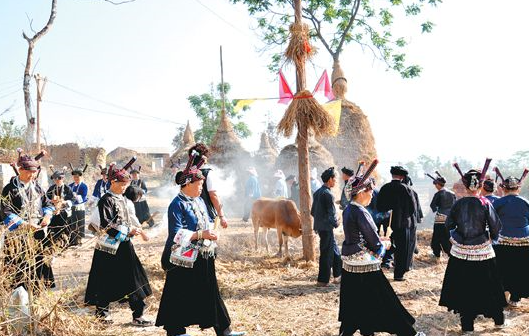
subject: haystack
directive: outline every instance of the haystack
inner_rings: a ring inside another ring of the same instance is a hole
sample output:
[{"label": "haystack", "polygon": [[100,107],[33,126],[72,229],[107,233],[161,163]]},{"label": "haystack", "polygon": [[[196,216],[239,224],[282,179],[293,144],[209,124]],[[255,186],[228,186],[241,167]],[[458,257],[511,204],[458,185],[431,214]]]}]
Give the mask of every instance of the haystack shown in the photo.
[{"label": "haystack", "polygon": [[267,133],[263,132],[261,136],[260,148],[256,153],[254,157],[253,164],[258,172],[261,188],[263,195],[268,196],[272,194],[273,189],[275,180],[272,175],[278,155],[277,151],[271,146]]},{"label": "haystack", "polygon": [[[330,151],[329,151],[311,136],[309,139],[309,159],[311,168],[317,167],[318,177],[326,169],[330,167],[337,167],[334,158]],[[276,169],[281,169],[287,177],[290,174],[298,176],[298,153],[297,144],[291,144],[282,149],[276,161]]]},{"label": "haystack", "polygon": [[193,146],[196,143],[194,137],[193,133],[190,126],[189,122],[188,120],[183,136],[182,144],[170,158],[170,159],[165,165],[165,167],[168,171],[173,163],[180,163],[182,169],[184,168],[186,163],[188,159],[188,152],[189,148]]},{"label": "haystack", "polygon": [[331,152],[335,159],[338,166],[356,167],[359,161],[370,162],[378,156],[375,147],[375,142],[369,121],[359,106],[345,98],[347,91],[347,81],[338,61],[333,64],[332,83],[333,92],[336,98],[342,100],[342,107],[339,127],[337,137],[323,137],[318,140]]},{"label": "haystack", "polygon": [[[224,110],[221,113],[220,124],[210,146],[210,157],[208,162],[222,170],[226,178],[233,174],[234,180],[234,186],[233,195],[228,200],[223,199],[222,202],[225,207],[225,212],[229,215],[242,216],[243,208],[240,204],[244,204],[244,190],[247,174],[246,169],[251,165],[250,154],[243,148],[239,139],[235,133],[232,125],[228,119]],[[226,186],[227,189],[232,186]]]},{"label": "haystack", "polygon": [[244,165],[248,165],[250,155],[242,146],[240,141],[234,131],[232,124],[228,119],[224,110],[221,113],[221,117],[219,126],[210,146],[210,158],[208,161],[212,164],[221,168],[235,168],[238,170],[244,170]]}]

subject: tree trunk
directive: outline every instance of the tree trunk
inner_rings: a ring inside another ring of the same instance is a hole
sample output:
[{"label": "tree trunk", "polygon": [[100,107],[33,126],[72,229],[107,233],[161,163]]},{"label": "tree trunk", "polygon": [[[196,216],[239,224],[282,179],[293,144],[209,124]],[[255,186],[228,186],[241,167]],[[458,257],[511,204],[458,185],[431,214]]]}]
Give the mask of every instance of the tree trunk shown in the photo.
[{"label": "tree trunk", "polygon": [[31,107],[31,99],[30,90],[31,72],[33,53],[33,49],[37,41],[48,32],[54,21],[57,12],[57,0],[52,0],[50,16],[46,25],[38,32],[34,36],[30,38],[23,31],[23,38],[28,42],[28,49],[26,63],[24,71],[23,87],[24,97],[24,103],[27,122],[26,139],[26,146],[29,150],[35,141],[35,132],[36,128],[35,123],[35,119],[32,114]]},{"label": "tree trunk", "polygon": [[[303,123],[298,123],[298,134],[297,138],[298,144],[298,160],[300,197],[300,205],[302,232],[303,258],[307,261],[315,261],[314,237],[312,219],[310,212],[312,200],[310,190],[310,183],[309,172],[310,168],[309,164],[308,135],[307,125]],[[304,90],[306,85],[306,77],[304,68],[296,67],[296,84],[297,92]],[[295,23],[301,24],[301,0],[295,0]]]},{"label": "tree trunk", "polygon": [[308,131],[306,125],[299,125],[297,144],[298,146],[298,162],[300,195],[299,193],[302,230],[303,259],[307,261],[314,261],[315,259],[314,237],[312,217],[310,211],[312,202],[310,188],[310,184],[308,138]]},{"label": "tree trunk", "polygon": [[28,41],[28,48],[26,64],[24,72],[23,85],[24,99],[24,103],[27,123],[26,136],[25,135],[26,147],[28,150],[35,140],[35,119],[32,114],[31,107],[30,83],[31,79],[31,74],[30,74],[32,63],[33,49],[34,45],[32,41]]}]

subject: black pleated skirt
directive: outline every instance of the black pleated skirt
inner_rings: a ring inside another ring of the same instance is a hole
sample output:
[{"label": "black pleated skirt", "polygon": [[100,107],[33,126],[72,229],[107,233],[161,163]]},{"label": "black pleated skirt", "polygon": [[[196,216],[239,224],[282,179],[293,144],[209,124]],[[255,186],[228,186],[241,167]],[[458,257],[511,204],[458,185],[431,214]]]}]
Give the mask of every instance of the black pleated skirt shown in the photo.
[{"label": "black pleated skirt", "polygon": [[504,308],[507,304],[504,293],[504,290],[498,270],[495,258],[482,261],[471,261],[459,259],[451,256],[445,272],[439,305],[446,307],[455,313],[461,313],[467,315],[483,315],[486,317],[492,317]]},{"label": "black pleated skirt", "polygon": [[204,259],[199,255],[192,268],[186,268],[173,265],[166,273],[166,279],[156,321],[156,326],[162,326],[166,329],[184,328],[193,325],[199,325],[200,328],[204,328],[216,327],[222,330],[226,329],[231,323],[227,309],[220,295],[215,270],[215,260],[212,258]]},{"label": "black pleated skirt", "polygon": [[498,267],[505,291],[509,291],[512,296],[516,296],[520,298],[529,298],[529,246],[518,246],[494,245]]},{"label": "black pleated skirt", "polygon": [[379,271],[364,273],[351,273],[343,270],[340,291],[340,297],[339,320],[341,322],[340,333],[341,336],[351,336],[358,330],[364,335],[369,335],[375,332],[386,332],[403,336],[412,336],[417,333],[413,327],[415,320],[401,303],[383,272]]},{"label": "black pleated skirt", "polygon": [[95,248],[85,296],[85,303],[90,305],[101,306],[105,306],[111,302],[137,301],[143,299],[152,294],[152,291],[145,271],[135,252],[133,245],[130,241],[121,242],[115,255],[110,254],[96,249]]}]

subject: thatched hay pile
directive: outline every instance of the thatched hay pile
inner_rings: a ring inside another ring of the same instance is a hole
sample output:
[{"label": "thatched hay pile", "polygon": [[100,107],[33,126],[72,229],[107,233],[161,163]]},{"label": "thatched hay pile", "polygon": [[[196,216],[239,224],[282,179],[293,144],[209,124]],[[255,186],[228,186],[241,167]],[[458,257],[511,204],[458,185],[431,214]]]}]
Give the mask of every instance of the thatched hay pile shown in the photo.
[{"label": "thatched hay pile", "polygon": [[256,153],[254,157],[254,162],[253,164],[258,172],[261,189],[263,195],[271,195],[273,190],[274,184],[273,172],[278,155],[277,151],[271,146],[267,133],[263,132],[261,136],[260,148]]},{"label": "thatched hay pile", "polygon": [[338,166],[356,167],[359,161],[371,162],[377,155],[375,147],[375,141],[368,118],[363,112],[359,106],[345,99],[345,94],[347,91],[347,82],[338,61],[334,63],[332,76],[333,92],[337,99],[342,99],[342,108],[338,134],[334,137],[323,137],[318,140],[331,152],[335,159]]},{"label": "thatched hay pile", "polygon": [[[318,176],[326,169],[333,166],[336,166],[333,156],[328,150],[312,137],[309,137],[309,160],[311,168],[316,167],[318,171]],[[287,177],[290,173],[298,177],[298,150],[296,144],[291,144],[282,149],[276,161],[276,169],[282,169]]]},{"label": "thatched hay pile", "polygon": [[[221,113],[220,124],[216,133],[210,146],[210,157],[208,162],[224,171],[226,177],[233,173],[234,179],[234,185],[233,196],[226,200],[223,199],[222,202],[229,214],[236,215],[240,215],[243,211],[242,206],[237,206],[244,203],[244,188],[247,174],[246,170],[251,164],[250,153],[243,148],[239,139],[235,133],[232,124],[228,119],[224,110]],[[232,208],[229,208],[231,204]]]},{"label": "thatched hay pile", "polygon": [[188,159],[188,152],[189,148],[196,144],[193,133],[190,126],[189,121],[188,121],[183,135],[183,139],[182,144],[178,150],[170,157],[170,161],[166,162],[165,168],[170,169],[172,163],[180,163],[182,169],[184,168],[186,163]]},{"label": "thatched hay pile", "polygon": [[220,124],[210,146],[210,158],[208,161],[212,164],[222,168],[231,166],[241,168],[241,161],[248,164],[250,155],[242,146],[240,141],[234,131],[232,124],[228,119],[225,111],[223,110],[221,114]]}]

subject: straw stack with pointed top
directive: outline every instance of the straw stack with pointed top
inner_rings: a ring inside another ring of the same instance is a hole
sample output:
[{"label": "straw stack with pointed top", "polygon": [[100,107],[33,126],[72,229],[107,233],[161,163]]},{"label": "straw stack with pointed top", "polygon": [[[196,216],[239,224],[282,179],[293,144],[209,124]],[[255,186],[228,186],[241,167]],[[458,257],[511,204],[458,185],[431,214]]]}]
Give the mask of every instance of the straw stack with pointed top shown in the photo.
[{"label": "straw stack with pointed top", "polygon": [[[224,110],[221,113],[221,117],[219,126],[210,146],[211,155],[208,161],[213,164],[223,168],[227,166],[234,165],[238,166],[241,161],[246,162],[249,158],[249,153],[243,148],[239,139],[235,133],[232,125],[227,116]],[[242,168],[241,166],[236,168]]]},{"label": "straw stack with pointed top", "polygon": [[335,60],[333,66],[333,70],[331,78],[332,89],[336,99],[341,99],[342,103],[340,121],[337,136],[317,138],[333,155],[336,159],[337,166],[350,166],[361,160],[370,161],[377,157],[375,145],[375,141],[368,117],[364,113],[360,107],[354,103],[346,99],[345,94],[347,93],[348,83],[339,61]]},{"label": "straw stack with pointed top", "polygon": [[193,146],[196,142],[195,141],[193,132],[188,121],[184,132],[181,146],[171,155],[170,160],[166,161],[165,168],[170,170],[171,162],[181,162],[186,163],[188,159],[188,149]]}]

